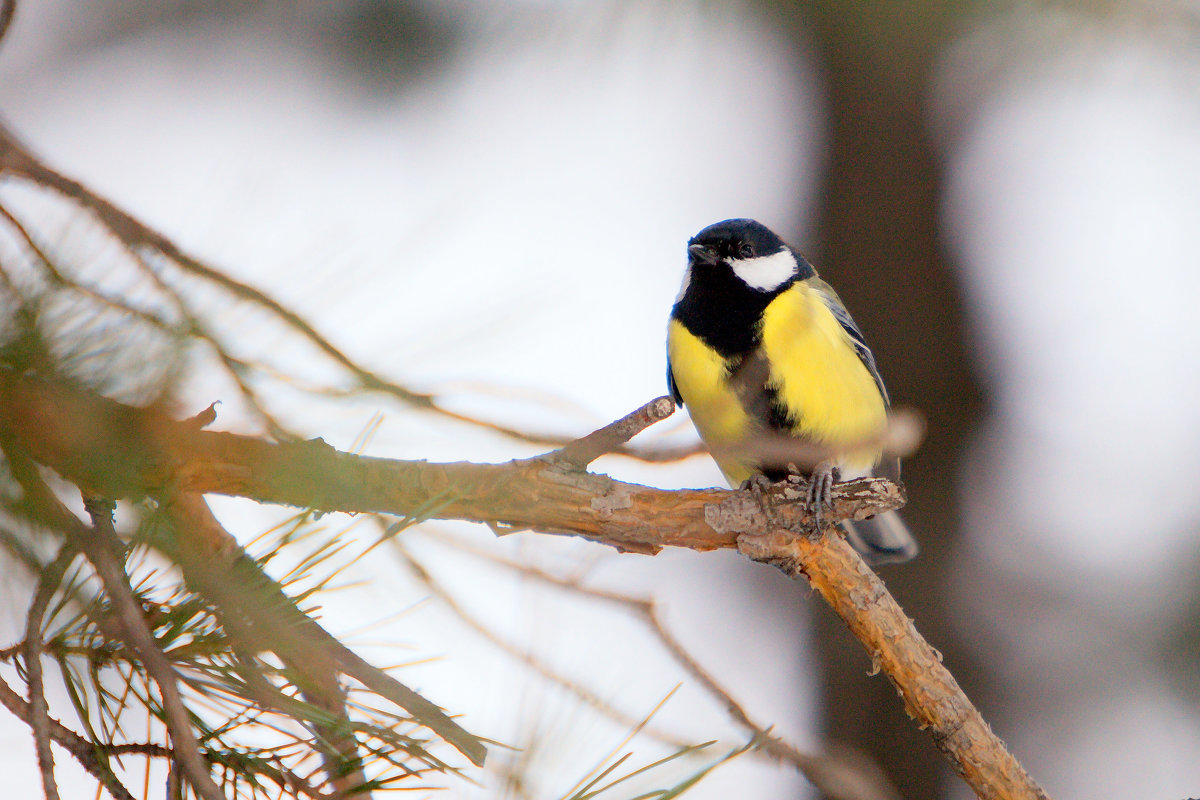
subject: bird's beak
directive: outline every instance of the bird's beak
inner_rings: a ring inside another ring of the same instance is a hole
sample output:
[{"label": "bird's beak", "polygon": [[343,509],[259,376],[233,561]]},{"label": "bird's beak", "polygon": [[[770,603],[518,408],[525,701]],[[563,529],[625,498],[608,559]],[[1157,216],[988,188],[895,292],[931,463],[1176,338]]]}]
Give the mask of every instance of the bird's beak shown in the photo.
[{"label": "bird's beak", "polygon": [[710,265],[714,265],[718,263],[720,259],[714,250],[703,245],[697,244],[689,244],[688,249],[692,262]]}]

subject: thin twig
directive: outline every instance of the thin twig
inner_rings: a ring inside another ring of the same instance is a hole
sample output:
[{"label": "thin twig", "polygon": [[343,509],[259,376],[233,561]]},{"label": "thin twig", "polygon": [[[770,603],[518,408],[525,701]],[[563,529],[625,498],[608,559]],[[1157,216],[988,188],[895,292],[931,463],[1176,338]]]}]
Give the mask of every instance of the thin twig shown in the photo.
[{"label": "thin twig", "polygon": [[53,263],[46,252],[35,240],[24,223],[19,220],[4,204],[0,203],[0,217],[12,227],[33,255],[33,260],[43,268],[54,285],[76,291],[115,311],[130,315],[167,334],[177,335],[181,332],[177,327],[148,310],[134,306],[126,299],[118,300],[105,294],[98,289],[68,278]]},{"label": "thin twig", "polygon": [[0,171],[8,171],[50,188],[78,202],[93,213],[119,240],[131,247],[147,247],[158,252],[187,272],[202,278],[271,313],[351,374],[363,388],[384,392],[414,407],[435,411],[453,419],[478,425],[525,440],[540,441],[545,439],[493,423],[483,422],[438,406],[432,396],[407,389],[360,366],[316,330],[301,316],[256,288],[236,280],[190,256],[167,237],[133,217],[79,183],[57,172],[42,162],[4,126],[0,124]]},{"label": "thin twig", "polygon": [[662,644],[677,662],[715,698],[721,702],[735,722],[754,734],[757,745],[756,751],[765,753],[775,760],[792,765],[830,800],[900,800],[900,794],[880,769],[864,769],[859,762],[866,758],[856,753],[857,759],[845,758],[839,753],[812,754],[803,752],[789,742],[754,721],[739,702],[705,670],[662,623],[655,604],[648,602],[641,608],[643,616]]},{"label": "thin twig", "polygon": [[[323,353],[351,377],[357,390],[386,394],[414,408],[497,433],[518,441],[541,445],[560,446],[572,442],[569,437],[544,432],[530,431],[475,417],[447,408],[437,396],[408,388],[360,365],[320,333],[299,314],[260,290],[234,279],[182,250],[171,239],[127,213],[80,183],[57,172],[40,160],[9,130],[0,123],[0,171],[18,175],[72,199],[91,212],[134,257],[138,267],[151,273],[155,272],[142,255],[142,248],[157,253],[186,273],[213,284],[237,298],[266,311]],[[186,308],[178,294],[156,275],[156,281],[161,291],[176,300],[176,306],[191,322],[198,337],[209,342],[250,406],[274,432],[287,433],[258,400],[255,392],[234,369],[228,352],[216,339]],[[622,455],[654,461],[678,460],[700,451],[694,444],[681,448],[617,448]]]},{"label": "thin twig", "polygon": [[50,742],[48,710],[43,688],[42,649],[42,626],[45,612],[67,569],[77,554],[77,549],[69,539],[60,548],[54,560],[43,570],[27,613],[23,655],[26,669],[30,713],[29,724],[34,737],[37,756],[43,784],[43,790],[47,800],[57,800],[59,795],[54,773],[54,760]]},{"label": "thin twig", "polygon": [[137,244],[118,238],[138,271],[154,284],[163,297],[169,300],[189,334],[208,346],[225,374],[231,381],[250,412],[260,420],[272,436],[282,439],[295,439],[300,437],[286,427],[262,402],[257,391],[246,378],[251,369],[263,369],[259,365],[234,356],[207,322],[195,314],[182,294],[163,277],[149,262],[144,251]]},{"label": "thin twig", "polygon": [[668,417],[676,410],[673,399],[665,396],[657,398],[622,418],[570,443],[548,457],[582,469],[602,455],[612,452],[623,445],[643,430]]},{"label": "thin twig", "polygon": [[[426,589],[473,631],[496,647],[540,676],[569,692],[582,702],[627,729],[641,724],[642,720],[629,715],[618,709],[585,686],[559,673],[542,660],[496,634],[462,606],[453,596],[403,545],[399,540],[393,540],[393,545],[398,551],[410,569]],[[693,742],[651,726],[646,728],[645,733],[662,742],[677,747],[690,746]]]},{"label": "thin twig", "polygon": [[[115,800],[134,800],[133,796],[120,782],[115,776],[106,760],[102,760],[99,755],[103,750],[52,718],[47,718],[47,729],[49,737],[64,749],[88,772],[102,785]],[[27,724],[31,724],[32,712],[29,704],[0,677],[0,703],[12,714]]]},{"label": "thin twig", "polygon": [[175,753],[172,749],[156,743],[148,742],[140,743],[132,742],[113,744],[100,744],[98,748],[107,755],[118,757],[124,755],[140,755],[149,757],[168,758],[173,758]]},{"label": "thin twig", "polygon": [[662,622],[655,602],[649,599],[589,586],[475,547],[455,537],[445,536],[440,539],[466,552],[558,589],[620,606],[645,623],[671,657],[715,699],[724,706],[733,720],[753,735],[758,745],[752,752],[793,766],[827,797],[833,800],[898,800],[900,795],[879,768],[863,768],[863,754],[854,753],[855,758],[829,753],[818,755],[803,752],[752,719],[741,704],[691,655]]}]

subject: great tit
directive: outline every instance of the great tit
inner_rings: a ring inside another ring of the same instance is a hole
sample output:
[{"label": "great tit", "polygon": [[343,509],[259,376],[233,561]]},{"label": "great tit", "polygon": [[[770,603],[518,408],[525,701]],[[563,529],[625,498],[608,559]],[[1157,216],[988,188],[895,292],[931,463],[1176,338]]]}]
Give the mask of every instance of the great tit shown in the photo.
[{"label": "great tit", "polygon": [[[885,425],[889,400],[872,355],[858,327],[832,288],[820,279],[810,263],[764,225],[751,219],[729,219],[705,228],[688,242],[688,265],[668,326],[668,385],[675,400],[688,408],[693,422],[729,483],[735,487],[761,475],[772,481],[786,478],[797,460],[782,444],[822,455],[796,469],[810,480],[807,501],[818,515],[837,479],[876,473],[899,479],[899,459],[882,457],[878,434]],[[844,524],[849,542],[872,564],[902,562],[916,555],[918,546],[897,513],[888,512],[867,520]]]}]

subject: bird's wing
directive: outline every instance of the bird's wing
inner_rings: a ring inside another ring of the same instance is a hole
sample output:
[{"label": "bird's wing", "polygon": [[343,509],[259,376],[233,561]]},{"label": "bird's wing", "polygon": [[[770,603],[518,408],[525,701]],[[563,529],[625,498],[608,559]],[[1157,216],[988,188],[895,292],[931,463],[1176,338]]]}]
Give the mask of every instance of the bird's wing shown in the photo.
[{"label": "bird's wing", "polygon": [[669,356],[668,355],[666,372],[667,382],[670,396],[675,400],[677,406],[682,407],[684,404],[683,399],[678,389],[675,381]]},{"label": "bird's wing", "polygon": [[878,371],[873,354],[867,344],[861,331],[833,288],[828,284],[818,278],[811,278],[810,283],[818,292],[827,307],[849,337],[856,352],[874,379],[886,405],[890,407],[890,402],[886,388]]}]

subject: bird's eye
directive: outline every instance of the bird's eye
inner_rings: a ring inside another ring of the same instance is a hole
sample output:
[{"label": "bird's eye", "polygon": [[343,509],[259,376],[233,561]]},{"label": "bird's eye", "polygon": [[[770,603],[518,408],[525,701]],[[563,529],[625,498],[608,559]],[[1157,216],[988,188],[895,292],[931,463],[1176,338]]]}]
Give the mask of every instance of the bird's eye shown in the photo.
[{"label": "bird's eye", "polygon": [[746,259],[753,258],[755,255],[755,250],[752,244],[748,243],[741,243],[737,250],[739,258]]}]

